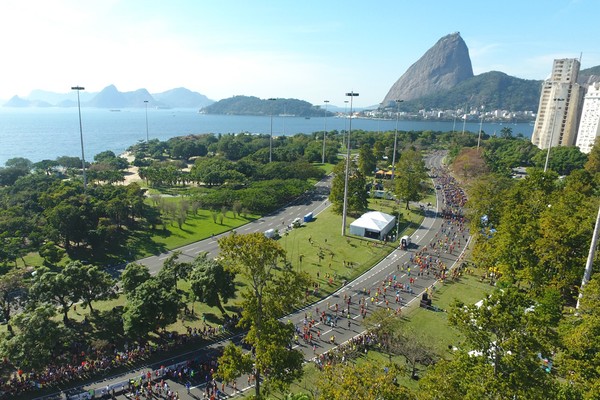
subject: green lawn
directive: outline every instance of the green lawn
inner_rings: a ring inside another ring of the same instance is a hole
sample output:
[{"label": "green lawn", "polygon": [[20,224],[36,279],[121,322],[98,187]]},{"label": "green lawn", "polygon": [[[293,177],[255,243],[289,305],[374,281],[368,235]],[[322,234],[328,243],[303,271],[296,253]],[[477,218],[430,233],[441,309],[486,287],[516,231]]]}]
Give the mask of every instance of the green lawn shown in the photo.
[{"label": "green lawn", "polygon": [[[168,249],[174,249],[209,237],[214,234],[215,235],[231,230],[248,223],[258,218],[258,215],[248,214],[244,216],[234,216],[232,212],[227,212],[222,222],[217,218],[216,223],[213,219],[211,210],[198,210],[197,214],[189,214],[181,229],[176,222],[171,222],[168,226],[168,232],[160,229],[152,231],[152,240]],[[169,201],[176,201],[180,198],[170,198]]]}]

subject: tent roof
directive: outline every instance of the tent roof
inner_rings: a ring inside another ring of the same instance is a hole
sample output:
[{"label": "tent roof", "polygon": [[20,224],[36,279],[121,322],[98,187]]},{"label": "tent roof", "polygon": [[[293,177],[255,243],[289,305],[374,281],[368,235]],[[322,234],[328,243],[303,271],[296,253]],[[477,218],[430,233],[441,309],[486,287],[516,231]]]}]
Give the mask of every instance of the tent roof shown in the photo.
[{"label": "tent roof", "polygon": [[376,211],[372,211],[364,214],[358,219],[351,223],[351,226],[356,226],[375,231],[380,231],[386,227],[389,223],[395,219],[395,217],[391,215]]}]

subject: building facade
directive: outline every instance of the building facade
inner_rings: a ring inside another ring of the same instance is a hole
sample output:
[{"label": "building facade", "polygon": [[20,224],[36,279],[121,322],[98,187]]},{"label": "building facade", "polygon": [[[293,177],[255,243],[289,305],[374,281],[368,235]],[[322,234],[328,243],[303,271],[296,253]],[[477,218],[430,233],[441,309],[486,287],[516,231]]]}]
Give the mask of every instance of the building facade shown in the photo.
[{"label": "building facade", "polygon": [[580,66],[579,59],[555,59],[553,65],[551,76],[542,85],[541,96],[531,141],[535,145],[541,149],[558,146],[574,146],[576,142],[578,125],[583,95],[583,89],[577,82]]},{"label": "building facade", "polygon": [[576,146],[584,153],[590,153],[597,137],[600,136],[600,83],[598,82],[590,85],[585,96],[583,106],[577,137]]}]

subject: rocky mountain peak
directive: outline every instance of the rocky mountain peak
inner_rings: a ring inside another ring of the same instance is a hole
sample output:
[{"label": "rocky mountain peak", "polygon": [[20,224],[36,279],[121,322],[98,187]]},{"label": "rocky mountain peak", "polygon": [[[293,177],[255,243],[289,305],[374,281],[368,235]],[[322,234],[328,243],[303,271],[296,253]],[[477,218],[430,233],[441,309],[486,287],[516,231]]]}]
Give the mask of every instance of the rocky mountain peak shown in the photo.
[{"label": "rocky mountain peak", "polygon": [[467,45],[461,37],[458,31],[442,38],[432,47],[396,81],[383,100],[383,105],[387,106],[397,99],[408,101],[432,94],[437,91],[451,89],[459,83],[474,76],[471,62]]}]

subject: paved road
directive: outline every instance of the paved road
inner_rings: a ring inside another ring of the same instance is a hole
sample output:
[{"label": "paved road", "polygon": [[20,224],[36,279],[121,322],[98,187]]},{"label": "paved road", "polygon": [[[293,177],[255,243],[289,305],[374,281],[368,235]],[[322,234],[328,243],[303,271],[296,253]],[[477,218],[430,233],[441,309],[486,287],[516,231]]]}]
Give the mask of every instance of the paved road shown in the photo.
[{"label": "paved road", "polygon": [[[362,323],[361,309],[368,314],[378,307],[388,307],[393,310],[407,306],[420,299],[423,293],[438,280],[431,274],[418,274],[414,258],[423,248],[452,235],[462,238],[461,245],[456,245],[451,253],[438,247],[440,253],[436,256],[430,249],[429,253],[449,267],[453,265],[466,245],[467,233],[460,233],[446,220],[440,218],[443,201],[441,191],[436,191],[437,198],[436,207],[424,207],[425,217],[421,225],[412,236],[412,247],[407,250],[396,249],[374,267],[327,298],[300,310],[284,318],[295,324],[299,332],[299,338],[294,347],[302,350],[305,355],[305,359],[308,363],[317,355],[322,354],[364,332]],[[237,229],[241,233],[278,229],[290,223],[294,218],[303,216],[309,212],[316,214],[328,206],[327,197],[330,178],[319,183],[312,197],[295,203],[275,213]],[[176,379],[167,380],[170,389],[178,394],[181,399],[201,399],[205,389],[204,376],[197,376],[193,379],[187,378],[180,382]],[[192,244],[181,249],[183,256],[194,257],[200,252],[207,251],[214,256],[218,250],[215,238]],[[99,394],[104,387],[138,377],[153,366],[149,366],[102,382],[86,386],[84,390],[95,389]],[[162,365],[171,365],[183,360],[214,356],[224,345],[224,341],[206,347],[196,352],[172,360]],[[156,272],[168,254],[141,260]],[[302,333],[305,325],[313,317],[316,321],[309,331],[313,334],[313,341],[309,344],[302,339]],[[426,159],[427,167],[436,167],[441,165],[443,153],[435,153]],[[240,391],[250,390],[247,380],[244,376],[238,380],[236,388]],[[233,387],[225,386],[225,393],[229,396],[233,394]],[[325,311],[326,316],[323,322],[319,321],[319,315]],[[189,393],[184,385],[188,380],[191,384]],[[333,326],[325,321],[329,318],[334,321]],[[126,395],[117,395],[118,399],[127,399]],[[335,343],[331,343],[331,336],[335,336]],[[410,274],[407,268],[412,268]]]}]

